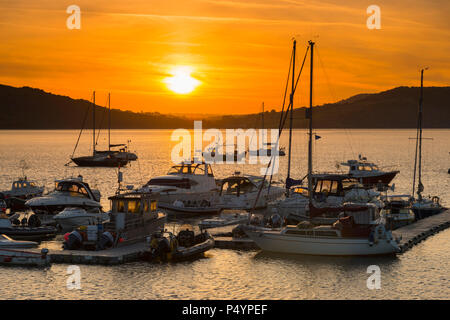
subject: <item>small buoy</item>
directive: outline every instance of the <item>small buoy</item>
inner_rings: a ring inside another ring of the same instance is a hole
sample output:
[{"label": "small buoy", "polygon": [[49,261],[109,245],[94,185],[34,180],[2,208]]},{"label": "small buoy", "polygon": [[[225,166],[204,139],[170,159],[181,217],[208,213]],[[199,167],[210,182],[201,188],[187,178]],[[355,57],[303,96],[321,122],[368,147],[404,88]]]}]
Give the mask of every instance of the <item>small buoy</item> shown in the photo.
[{"label": "small buoy", "polygon": [[68,241],[68,239],[70,234],[68,231],[64,236],[64,240],[67,241]]}]

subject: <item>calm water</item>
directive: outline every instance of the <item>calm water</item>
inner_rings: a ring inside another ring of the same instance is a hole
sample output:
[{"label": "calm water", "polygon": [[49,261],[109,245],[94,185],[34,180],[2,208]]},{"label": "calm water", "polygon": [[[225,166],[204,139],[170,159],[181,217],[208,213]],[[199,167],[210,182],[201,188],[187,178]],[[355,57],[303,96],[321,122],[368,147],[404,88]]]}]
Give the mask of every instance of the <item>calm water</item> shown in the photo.
[{"label": "calm water", "polygon": [[[395,258],[340,258],[270,255],[253,251],[211,250],[204,259],[176,264],[162,264],[132,263],[119,266],[81,266],[81,290],[66,289],[67,265],[55,264],[45,269],[0,267],[1,299],[249,299],[414,299],[448,299],[450,295],[449,265],[450,261],[450,230],[446,230],[428,239],[406,253]],[[103,207],[109,208],[107,197],[113,194],[117,186],[116,170],[105,168],[77,168],[65,166],[73,150],[79,132],[69,130],[65,131],[0,131],[0,190],[9,189],[12,180],[21,175],[20,161],[25,160],[29,167],[26,171],[27,176],[44,184],[50,191],[55,179],[81,174],[91,186],[101,189]],[[396,193],[411,193],[412,171],[415,141],[409,138],[415,137],[415,130],[318,130],[317,134],[323,137],[314,143],[314,169],[321,171],[337,171],[337,163],[357,158],[360,153],[383,168],[398,169],[400,173],[395,180]],[[131,150],[138,154],[140,160],[123,169],[125,182],[136,186],[144,184],[151,176],[165,174],[171,165],[170,153],[175,143],[170,141],[171,130],[117,130],[112,133],[112,143],[121,143],[131,139]],[[450,130],[426,130],[424,136],[432,139],[424,141],[423,164],[423,178],[426,194],[438,195],[446,204],[450,204],[450,175],[446,172],[450,166]],[[293,176],[300,178],[306,174],[306,131],[294,131],[293,162]],[[239,170],[243,173],[258,174],[261,165],[213,165],[213,170],[218,179]],[[366,288],[367,267],[374,264],[381,268],[381,290],[370,290]],[[76,155],[89,154],[91,138],[88,133],[83,136]],[[280,173],[275,176],[275,180],[284,180],[288,157],[281,157]],[[288,136],[284,134],[280,144],[287,146]],[[106,145],[106,136],[100,136],[99,145]]]}]

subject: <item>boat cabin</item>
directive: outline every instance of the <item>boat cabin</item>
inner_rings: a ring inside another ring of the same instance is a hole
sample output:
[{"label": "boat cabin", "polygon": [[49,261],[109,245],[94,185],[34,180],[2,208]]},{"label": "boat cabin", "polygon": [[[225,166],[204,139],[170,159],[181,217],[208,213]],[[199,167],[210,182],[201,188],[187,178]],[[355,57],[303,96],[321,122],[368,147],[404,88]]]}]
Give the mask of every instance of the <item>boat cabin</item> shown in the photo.
[{"label": "boat cabin", "polygon": [[168,173],[166,174],[171,175],[202,175],[213,176],[213,172],[210,164],[203,163],[199,164],[195,163],[182,163],[184,164],[172,166]]},{"label": "boat cabin", "polygon": [[323,174],[325,175],[315,175],[312,177],[313,185],[313,194],[315,198],[325,197],[330,196],[343,197],[346,192],[360,185],[358,179],[345,175]]},{"label": "boat cabin", "polygon": [[[348,160],[347,162],[343,163],[340,164],[349,167],[349,173],[365,172],[378,171],[379,171],[379,169],[377,165],[373,163],[369,162],[365,160]],[[366,158],[361,158],[364,159]]]},{"label": "boat cabin", "polygon": [[222,180],[221,185],[220,196],[225,195],[233,195],[238,197],[244,194],[256,191],[257,190],[257,186],[255,182],[251,180],[247,177],[241,176],[233,176]]},{"label": "boat cabin", "polygon": [[108,198],[111,202],[110,221],[105,224],[105,230],[117,234],[125,241],[140,239],[151,234],[159,224],[163,223],[165,215],[159,212],[158,211],[158,202],[159,194],[155,193],[147,193],[129,192],[131,193],[119,194]]},{"label": "boat cabin", "polygon": [[60,192],[66,192],[70,193],[70,196],[79,197],[85,197],[91,199],[95,201],[100,201],[100,196],[99,192],[93,192],[89,186],[89,184],[82,181],[82,177],[77,177],[79,178],[75,178],[60,180],[55,180],[55,191]]},{"label": "boat cabin", "polygon": [[24,179],[20,179],[18,180],[13,182],[12,187],[12,192],[17,191],[25,189],[39,188],[39,187],[36,182],[32,181],[28,181],[26,177]]}]

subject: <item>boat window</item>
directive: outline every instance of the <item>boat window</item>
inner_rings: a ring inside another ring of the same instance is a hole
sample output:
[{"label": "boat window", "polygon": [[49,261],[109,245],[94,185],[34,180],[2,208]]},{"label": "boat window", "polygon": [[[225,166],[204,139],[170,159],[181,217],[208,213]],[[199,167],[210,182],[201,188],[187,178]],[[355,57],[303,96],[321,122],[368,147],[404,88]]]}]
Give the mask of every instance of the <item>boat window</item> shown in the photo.
[{"label": "boat window", "polygon": [[59,191],[64,192],[68,192],[73,196],[81,196],[88,197],[88,193],[85,187],[81,185],[75,183],[69,182],[60,182],[62,183],[57,183],[57,185],[56,190]]},{"label": "boat window", "polygon": [[127,212],[130,213],[139,213],[140,211],[140,201],[138,200],[128,200],[128,208]]},{"label": "boat window", "polygon": [[370,166],[365,166],[365,170],[368,171],[372,171],[372,167]]},{"label": "boat window", "polygon": [[207,168],[208,171],[207,172],[208,176],[213,176],[213,172],[211,167],[208,163]]},{"label": "boat window", "polygon": [[358,170],[363,171],[365,170],[365,166],[361,166],[363,165],[359,166],[358,165]]},{"label": "boat window", "polygon": [[225,194],[228,194],[239,195],[239,182],[237,181],[225,181],[222,187],[222,192],[223,190]]},{"label": "boat window", "polygon": [[252,192],[254,189],[254,185],[248,180],[241,180],[240,187],[240,193],[244,194],[250,192]]},{"label": "boat window", "polygon": [[189,189],[191,187],[191,183],[194,184],[193,182],[188,179],[176,179],[178,180],[172,179],[166,179],[162,178],[160,179],[152,179],[146,184],[148,185],[161,186],[169,186],[179,188]]},{"label": "boat window", "polygon": [[149,200],[145,200],[144,202],[144,206],[143,211],[145,212],[149,212]]},{"label": "boat window", "polygon": [[30,186],[32,187],[36,187],[37,186],[35,182],[30,182]]},{"label": "boat window", "polygon": [[332,181],[327,180],[323,180],[321,184],[321,187],[320,192],[325,193],[329,193],[331,191],[332,185]]},{"label": "boat window", "polygon": [[116,210],[118,211],[116,212],[125,212],[125,204],[124,200],[117,200],[116,204],[117,206]]},{"label": "boat window", "polygon": [[203,169],[202,165],[198,164],[194,169],[193,174],[198,175],[204,175],[205,173],[204,169]]},{"label": "boat window", "polygon": [[13,187],[14,188],[19,188],[19,184],[16,182],[14,182]]},{"label": "boat window", "polygon": [[372,168],[372,170],[377,171],[379,170],[377,166],[375,165],[373,165]]},{"label": "boat window", "polygon": [[157,209],[157,202],[156,200],[152,200],[151,202],[151,206],[150,207],[151,211],[156,211]]},{"label": "boat window", "polygon": [[286,234],[290,234],[301,235],[305,236],[306,235],[306,231],[300,230],[288,230],[284,233]]}]

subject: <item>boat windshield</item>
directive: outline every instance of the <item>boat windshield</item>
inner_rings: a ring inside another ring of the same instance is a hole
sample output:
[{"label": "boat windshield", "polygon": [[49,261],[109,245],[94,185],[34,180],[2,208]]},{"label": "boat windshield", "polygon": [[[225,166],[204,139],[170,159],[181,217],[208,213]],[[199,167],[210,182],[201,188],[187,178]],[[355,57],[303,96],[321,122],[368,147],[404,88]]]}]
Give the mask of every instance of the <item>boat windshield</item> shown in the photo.
[{"label": "boat windshield", "polygon": [[[205,173],[204,164],[195,164],[197,165],[189,164],[184,164],[182,165],[178,165],[174,166],[169,170],[168,175],[186,174],[201,175],[205,175]],[[210,177],[211,176],[213,175],[212,170],[210,165],[207,165],[207,173]]]},{"label": "boat windshield", "polygon": [[89,194],[87,190],[84,186],[79,184],[75,182],[58,182],[57,181],[55,190],[61,192],[69,192],[71,196],[88,197],[89,197]]}]

